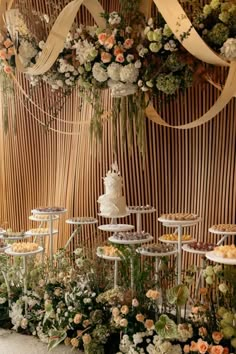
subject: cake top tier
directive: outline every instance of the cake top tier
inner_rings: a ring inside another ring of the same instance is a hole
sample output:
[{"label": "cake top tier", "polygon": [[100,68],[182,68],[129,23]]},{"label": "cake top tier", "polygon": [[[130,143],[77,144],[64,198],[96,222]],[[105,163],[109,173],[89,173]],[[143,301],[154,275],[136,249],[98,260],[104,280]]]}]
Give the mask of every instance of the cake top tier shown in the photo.
[{"label": "cake top tier", "polygon": [[107,172],[106,177],[102,178],[104,179],[105,190],[105,194],[112,194],[117,196],[121,196],[122,194],[123,183],[123,179],[120,174],[117,163],[113,163],[115,164],[112,164],[112,169]]}]

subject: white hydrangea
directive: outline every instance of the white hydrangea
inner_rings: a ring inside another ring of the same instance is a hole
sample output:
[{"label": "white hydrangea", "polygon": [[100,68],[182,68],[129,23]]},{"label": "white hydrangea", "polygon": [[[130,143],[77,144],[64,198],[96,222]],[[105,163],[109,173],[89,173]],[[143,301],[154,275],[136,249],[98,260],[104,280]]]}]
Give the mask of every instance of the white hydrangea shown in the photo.
[{"label": "white hydrangea", "polygon": [[133,83],[136,82],[139,74],[139,70],[136,68],[134,64],[130,63],[129,64],[122,67],[120,71],[120,77],[121,81],[129,83]]},{"label": "white hydrangea", "polygon": [[124,83],[110,80],[108,81],[108,85],[111,89],[111,93],[112,97],[122,97],[134,94],[137,90],[137,86],[133,84],[128,83]]},{"label": "white hydrangea", "polygon": [[13,329],[16,330],[20,327],[22,319],[24,318],[23,313],[22,315],[23,310],[20,302],[18,301],[14,303],[13,304],[11,310],[9,311],[9,315],[11,319],[11,321],[13,325]]},{"label": "white hydrangea", "polygon": [[108,21],[110,25],[116,25],[120,24],[121,20],[121,18],[118,13],[114,11],[115,12],[110,13]]},{"label": "white hydrangea", "polygon": [[107,73],[109,78],[111,78],[111,80],[115,81],[119,81],[120,79],[120,73],[122,66],[122,65],[117,63],[113,63],[109,65],[107,69]]},{"label": "white hydrangea", "polygon": [[135,345],[136,345],[143,342],[143,338],[141,334],[138,332],[134,334],[133,337],[133,341]]},{"label": "white hydrangea", "polygon": [[232,60],[236,58],[236,38],[228,38],[224,43],[221,49],[221,52],[224,57],[230,60]]},{"label": "white hydrangea", "polygon": [[93,77],[99,82],[105,82],[108,78],[108,74],[106,70],[98,63],[95,63],[92,69]]},{"label": "white hydrangea", "polygon": [[76,61],[77,59],[80,63],[80,65],[82,65],[88,62],[91,62],[96,56],[98,52],[97,51],[94,45],[86,40],[82,41],[83,40],[79,40],[76,44],[74,44],[72,48],[75,49],[76,49]]},{"label": "white hydrangea", "polygon": [[32,44],[32,43],[26,40],[22,40],[18,50],[19,51],[19,55],[24,59],[29,60],[33,58],[37,55],[38,51],[37,50]]}]

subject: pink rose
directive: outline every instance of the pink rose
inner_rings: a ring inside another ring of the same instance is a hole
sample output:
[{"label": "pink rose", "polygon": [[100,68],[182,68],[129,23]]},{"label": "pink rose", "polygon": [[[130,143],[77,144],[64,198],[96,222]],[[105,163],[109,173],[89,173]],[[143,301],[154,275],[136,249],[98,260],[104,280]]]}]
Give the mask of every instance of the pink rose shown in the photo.
[{"label": "pink rose", "polygon": [[134,40],[130,38],[127,38],[124,43],[124,48],[126,49],[130,49],[132,46],[134,42]]},{"label": "pink rose", "polygon": [[105,41],[104,46],[109,49],[113,48],[113,47],[115,43],[115,39],[114,35],[112,35],[108,37]]},{"label": "pink rose", "polygon": [[7,75],[8,74],[12,73],[12,70],[10,66],[6,65],[4,67],[4,71]]},{"label": "pink rose", "polygon": [[123,54],[119,54],[117,55],[115,60],[120,63],[123,63],[125,59],[124,58]]},{"label": "pink rose", "polygon": [[0,58],[4,60],[5,58],[6,60],[6,50],[2,49],[1,51],[0,49]]},{"label": "pink rose", "polygon": [[103,45],[105,42],[107,38],[107,34],[105,33],[101,33],[98,35],[98,39],[99,43]]},{"label": "pink rose", "polygon": [[109,63],[111,60],[111,54],[106,52],[102,52],[101,55],[101,59],[103,63]]},{"label": "pink rose", "polygon": [[117,46],[115,46],[114,51],[114,55],[117,56],[118,54],[122,54],[124,51],[121,47]]}]

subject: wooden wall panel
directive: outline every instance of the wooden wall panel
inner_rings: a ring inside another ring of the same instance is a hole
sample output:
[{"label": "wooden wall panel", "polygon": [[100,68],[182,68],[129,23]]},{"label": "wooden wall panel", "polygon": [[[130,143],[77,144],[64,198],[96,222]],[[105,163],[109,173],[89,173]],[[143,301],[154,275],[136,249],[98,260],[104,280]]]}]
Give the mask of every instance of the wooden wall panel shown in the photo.
[{"label": "wooden wall panel", "polygon": [[[55,248],[64,246],[73,228],[65,223],[66,217],[79,216],[97,216],[98,209],[97,198],[103,191],[103,177],[111,166],[112,160],[112,130],[110,121],[105,119],[102,143],[91,141],[89,137],[89,121],[92,115],[91,107],[81,100],[76,91],[67,99],[57,120],[52,125],[53,129],[66,132],[63,134],[47,131],[36,121],[47,122],[48,118],[44,113],[25,99],[20,91],[16,89],[16,120],[17,132],[14,136],[12,119],[8,135],[4,135],[2,120],[0,127],[0,220],[2,225],[6,220],[12,228],[18,230],[35,227],[36,223],[29,222],[28,217],[32,208],[44,205],[56,205],[65,206],[68,210],[67,214],[60,219],[59,224],[60,233],[55,244]],[[192,130],[181,131],[159,126],[146,119],[147,138],[146,153],[143,158],[139,153],[135,138],[133,148],[129,151],[126,143],[122,144],[120,128],[118,126],[118,162],[124,181],[125,194],[129,205],[153,205],[157,210],[156,214],[142,216],[143,228],[153,234],[156,241],[162,233],[169,231],[158,223],[157,218],[162,212],[197,212],[203,219],[201,224],[191,229],[193,236],[202,241],[217,241],[218,238],[208,233],[208,227],[216,223],[235,223],[236,187],[235,149],[236,127],[236,103],[234,98],[225,109],[208,124]],[[161,114],[168,122],[178,124],[187,122],[198,117],[210,107],[219,95],[218,91],[208,84],[189,89],[185,95],[179,94],[176,100],[155,102]],[[95,226],[82,228],[80,238],[75,239],[91,248],[101,241],[106,239],[107,235],[99,233]],[[53,99],[46,88],[42,87],[33,92],[33,98],[43,109],[47,110]],[[109,92],[105,91],[102,96],[105,109],[110,111],[112,104]],[[82,8],[77,21],[91,22],[90,15]],[[103,5],[108,11],[112,10],[117,2],[103,1]],[[185,255],[183,260],[185,267],[190,260],[199,263],[199,259]],[[126,217],[122,222],[136,223],[134,216]],[[25,78],[19,77],[23,87],[28,91],[28,84]],[[39,9],[44,10],[44,2],[41,0]],[[76,124],[64,124],[63,120],[71,121]],[[99,216],[99,223],[107,222]],[[28,6],[34,6],[34,2],[28,1]],[[218,70],[222,78],[225,72]],[[11,117],[11,106],[9,102],[9,114]]]}]

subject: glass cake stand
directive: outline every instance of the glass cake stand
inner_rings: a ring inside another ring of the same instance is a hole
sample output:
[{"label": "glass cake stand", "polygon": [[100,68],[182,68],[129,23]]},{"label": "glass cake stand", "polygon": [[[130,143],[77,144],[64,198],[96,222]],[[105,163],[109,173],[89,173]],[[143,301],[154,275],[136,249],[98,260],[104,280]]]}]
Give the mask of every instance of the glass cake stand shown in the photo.
[{"label": "glass cake stand", "polygon": [[76,227],[75,229],[68,240],[65,245],[65,249],[67,248],[74,238],[75,236],[80,234],[81,228],[84,225],[88,225],[97,224],[98,220],[96,218],[90,217],[73,217],[71,218],[66,220],[66,222],[67,224],[76,225]]},{"label": "glass cake stand", "polygon": [[57,219],[57,215],[59,218],[59,215],[66,213],[67,211],[68,210],[63,207],[39,207],[41,208],[36,208],[31,211],[34,216],[36,214],[41,215],[45,215],[45,217],[49,223],[49,227],[50,247],[50,257],[51,265],[53,262],[53,253],[54,249],[53,244],[53,237],[54,233],[53,222]]},{"label": "glass cake stand", "polygon": [[136,214],[136,224],[137,232],[141,232],[142,230],[141,219],[141,215],[144,214],[149,214],[157,211],[156,210],[154,207],[150,207],[146,206],[147,207],[139,206],[129,206],[128,208],[128,212],[131,214]]},{"label": "glass cake stand", "polygon": [[[176,227],[178,231],[178,241],[176,242],[178,246],[177,247],[177,284],[181,284],[182,264],[182,244],[186,241],[182,241],[183,229],[184,227],[197,225],[201,220],[199,217],[193,220],[173,220],[167,219],[164,217],[159,217],[158,220],[160,222],[164,225],[162,226],[171,227]],[[193,242],[193,240],[190,241]]]}]

